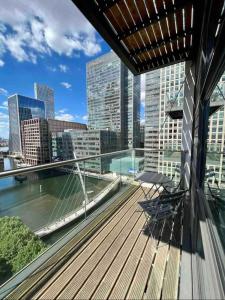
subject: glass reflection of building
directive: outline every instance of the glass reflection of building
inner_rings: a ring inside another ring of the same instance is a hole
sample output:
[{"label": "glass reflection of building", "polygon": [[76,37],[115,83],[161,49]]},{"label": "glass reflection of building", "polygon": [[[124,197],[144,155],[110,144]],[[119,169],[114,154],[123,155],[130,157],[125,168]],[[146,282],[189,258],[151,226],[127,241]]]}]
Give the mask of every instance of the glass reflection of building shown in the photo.
[{"label": "glass reflection of building", "polygon": [[41,100],[45,102],[45,118],[48,119],[53,119],[55,118],[54,101],[54,90],[44,84],[35,83],[34,86],[34,90],[35,98]]},{"label": "glass reflection of building", "polygon": [[98,129],[116,131],[121,138],[118,148],[136,147],[139,146],[140,130],[140,76],[134,77],[131,73],[114,52],[112,51],[92,61],[87,64],[87,87],[88,109],[88,124],[90,129]]},{"label": "glass reflection of building", "polygon": [[21,122],[33,118],[45,118],[45,105],[43,101],[16,94],[8,98],[9,118],[9,152],[22,155],[21,129]]}]

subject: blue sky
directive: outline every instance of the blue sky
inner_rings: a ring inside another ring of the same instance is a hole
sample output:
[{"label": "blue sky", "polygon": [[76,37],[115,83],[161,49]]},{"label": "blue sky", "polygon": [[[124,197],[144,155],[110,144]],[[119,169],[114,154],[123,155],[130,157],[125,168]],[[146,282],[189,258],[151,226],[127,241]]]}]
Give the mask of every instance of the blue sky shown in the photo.
[{"label": "blue sky", "polygon": [[[17,93],[32,97],[34,96],[33,87],[34,82],[45,83],[54,89],[55,95],[55,104],[56,118],[65,120],[81,122],[87,122],[86,85],[86,63],[96,57],[110,51],[110,48],[77,9],[70,0],[65,0],[61,1],[55,0],[0,0],[0,114],[0,137],[8,137],[8,120],[7,97],[12,94]],[[141,97],[144,98],[144,90]],[[141,115],[143,116],[143,106]]]}]

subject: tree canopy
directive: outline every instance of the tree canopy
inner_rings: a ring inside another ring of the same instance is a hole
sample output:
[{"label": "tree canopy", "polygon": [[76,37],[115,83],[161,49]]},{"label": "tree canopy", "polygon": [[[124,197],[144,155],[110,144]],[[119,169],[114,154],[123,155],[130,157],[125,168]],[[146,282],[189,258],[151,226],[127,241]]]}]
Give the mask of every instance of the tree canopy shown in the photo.
[{"label": "tree canopy", "polygon": [[23,223],[19,217],[2,217],[0,220],[0,282],[2,277],[8,277],[20,270],[46,249],[46,245]]}]

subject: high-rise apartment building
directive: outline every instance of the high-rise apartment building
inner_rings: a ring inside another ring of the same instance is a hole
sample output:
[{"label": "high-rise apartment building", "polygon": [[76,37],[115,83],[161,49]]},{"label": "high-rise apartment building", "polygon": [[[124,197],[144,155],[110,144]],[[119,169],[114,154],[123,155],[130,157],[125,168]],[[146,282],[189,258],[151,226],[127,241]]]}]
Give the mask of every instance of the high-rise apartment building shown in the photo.
[{"label": "high-rise apartment building", "polygon": [[114,52],[112,51],[88,63],[86,71],[87,75],[87,87],[88,109],[88,125],[90,129],[94,129],[109,130],[117,132],[121,137],[121,141],[118,148],[130,148],[139,146],[140,138],[140,76],[134,77],[131,73]]},{"label": "high-rise apartment building", "polygon": [[[171,66],[146,73],[145,124],[145,148],[153,149],[150,151],[145,151],[145,170],[162,172],[163,174],[179,176],[175,171],[180,163],[180,153],[175,151],[181,151],[182,127],[183,120],[179,116],[172,119],[168,114],[172,112],[181,112],[183,109],[184,93],[185,67],[185,63],[180,63]],[[209,125],[208,144],[208,148],[210,151],[214,150],[218,152],[223,152],[224,148],[225,128],[225,111],[223,106],[210,117]],[[219,158],[212,154],[210,159],[207,160],[207,168],[213,169],[219,182],[221,182],[222,170],[224,161],[222,153]],[[225,95],[225,74],[219,82],[220,90],[215,91],[211,99],[211,105],[215,102],[221,102],[221,90]],[[158,149],[165,150],[160,152]]]},{"label": "high-rise apartment building", "polygon": [[9,122],[9,149],[10,153],[19,154],[17,155],[22,155],[22,150],[21,129],[21,123],[22,121],[34,118],[45,118],[45,104],[43,101],[27,97],[20,95],[16,94],[9,97],[8,100]]},{"label": "high-rise apartment building", "polygon": [[47,163],[51,161],[49,144],[50,142],[48,128],[48,124],[46,119],[36,118],[27,120],[23,121],[21,125],[22,131],[22,138],[23,154],[25,162],[30,165],[35,165]]},{"label": "high-rise apartment building", "polygon": [[44,84],[34,83],[34,90],[35,98],[41,100],[45,102],[45,117],[46,119],[51,118],[49,119],[54,119],[55,115],[54,104],[54,90]]}]

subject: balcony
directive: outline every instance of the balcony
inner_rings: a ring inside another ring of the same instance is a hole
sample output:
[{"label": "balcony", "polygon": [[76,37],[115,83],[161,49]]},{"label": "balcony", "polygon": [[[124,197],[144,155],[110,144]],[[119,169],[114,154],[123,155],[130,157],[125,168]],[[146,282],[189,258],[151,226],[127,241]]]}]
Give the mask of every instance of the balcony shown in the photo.
[{"label": "balcony", "polygon": [[[19,215],[23,221],[37,235],[52,245],[47,250],[10,279],[1,288],[1,295],[18,299],[25,297],[38,299],[67,298],[124,298],[141,299],[146,296],[153,298],[177,298],[179,290],[179,274],[182,247],[183,217],[183,206],[176,218],[161,222],[147,220],[145,212],[139,203],[146,199],[136,177],[144,172],[145,151],[142,149],[115,152],[94,157],[70,161],[60,162],[4,172],[0,173],[1,193],[5,197],[0,200],[2,208],[1,215]],[[89,162],[100,162],[105,169],[93,172]],[[158,195],[158,185],[148,184],[143,188],[147,191],[152,188],[151,194]],[[171,179],[175,170],[170,174],[165,174]],[[13,202],[12,195],[15,197]]]},{"label": "balcony", "polygon": [[[56,182],[59,193],[52,201],[55,209],[46,223],[46,215],[36,228],[37,232],[53,229],[55,224],[62,225],[70,219],[74,226],[42,254],[3,285],[0,292],[1,297],[14,299],[31,298],[107,298],[159,299],[164,298],[195,299],[225,299],[224,232],[224,177],[223,173],[225,169],[223,165],[214,164],[216,158],[209,154],[211,161],[207,161],[207,140],[209,116],[222,106],[216,102],[209,106],[209,100],[225,69],[225,50],[224,46],[225,26],[224,1],[207,0],[193,1],[145,1],[141,5],[131,1],[89,1],[73,0],[73,1],[133,73],[137,75],[182,61],[186,61],[184,96],[186,101],[182,111],[176,106],[171,116],[178,119],[183,117],[182,138],[182,151],[178,163],[171,155],[163,156],[160,149],[155,156],[155,150],[148,149],[142,150],[137,149],[95,157],[58,163],[48,166],[36,167],[0,175],[2,179],[11,176],[24,176],[29,180],[36,180],[36,174],[28,179],[28,174],[54,168],[67,173],[65,182],[58,175]],[[152,191],[155,196],[162,195],[164,189],[157,183],[144,182],[141,189],[136,175],[142,172],[140,161],[144,156],[144,168],[152,168],[159,175],[163,174],[173,180],[175,185],[182,183],[188,191],[177,216],[168,223],[149,218],[150,225],[146,227],[146,216],[143,208],[144,192]],[[28,197],[36,206],[41,198],[44,185],[38,185],[39,191],[33,189],[33,183],[29,185],[30,195],[36,194],[34,198]],[[114,158],[119,160],[116,168],[110,169],[109,165]],[[145,160],[148,155],[154,164],[149,166]],[[43,201],[47,206],[49,197],[53,189]],[[93,174],[98,180],[90,185]],[[122,165],[126,160],[126,166],[122,169]],[[214,172],[209,171],[213,164]],[[164,166],[162,156],[166,159]],[[221,157],[225,154],[222,148]],[[53,186],[46,183],[47,188]]]},{"label": "balcony", "polygon": [[[172,119],[176,120],[177,119],[182,119],[183,117],[183,103],[177,103],[175,103],[173,101],[169,102],[166,108],[166,112],[168,116]],[[218,99],[214,101],[211,101],[210,103],[209,112],[209,116],[213,115],[213,114],[224,106],[224,100]]]}]

